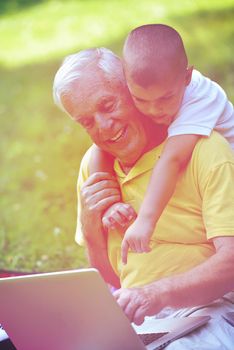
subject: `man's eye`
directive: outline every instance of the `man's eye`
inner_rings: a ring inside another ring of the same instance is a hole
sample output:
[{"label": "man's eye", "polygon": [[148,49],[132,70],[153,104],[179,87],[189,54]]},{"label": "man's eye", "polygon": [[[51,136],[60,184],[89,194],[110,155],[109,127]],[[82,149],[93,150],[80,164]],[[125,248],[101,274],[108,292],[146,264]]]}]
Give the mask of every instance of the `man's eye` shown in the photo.
[{"label": "man's eye", "polygon": [[91,128],[93,125],[93,119],[83,119],[80,121],[82,125],[86,128]]},{"label": "man's eye", "polygon": [[139,98],[133,97],[134,102],[138,104],[142,104],[147,103],[147,101]]},{"label": "man's eye", "polygon": [[115,104],[112,100],[111,102],[105,103],[101,108],[103,112],[112,112],[114,110]]}]

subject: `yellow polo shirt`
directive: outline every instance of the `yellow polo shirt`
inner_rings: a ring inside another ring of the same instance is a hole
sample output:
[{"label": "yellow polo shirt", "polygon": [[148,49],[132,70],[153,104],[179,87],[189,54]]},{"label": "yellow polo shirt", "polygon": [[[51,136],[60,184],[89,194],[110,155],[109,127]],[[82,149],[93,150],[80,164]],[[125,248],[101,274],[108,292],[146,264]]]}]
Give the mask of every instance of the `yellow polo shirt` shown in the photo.
[{"label": "yellow polo shirt", "polygon": [[[115,229],[108,233],[108,254],[113,269],[120,278],[122,287],[132,287],[146,284],[166,276],[183,272],[201,263],[214,253],[214,247],[210,239],[219,236],[234,236],[234,158],[231,148],[224,138],[214,131],[210,137],[200,139],[195,147],[191,161],[178,180],[174,194],[160,218],[150,242],[152,252],[140,254],[129,251],[127,265],[121,264],[120,248],[123,235]],[[123,173],[117,160],[115,164],[115,171],[121,188],[123,201],[129,204],[138,212],[148,184],[152,170],[160,156],[164,145],[163,144],[144,154],[127,175]],[[76,240],[79,244],[83,244],[82,230],[79,221],[80,210],[79,201],[79,189],[88,176],[88,164],[90,157],[90,149],[82,160],[78,183],[78,214]]]}]

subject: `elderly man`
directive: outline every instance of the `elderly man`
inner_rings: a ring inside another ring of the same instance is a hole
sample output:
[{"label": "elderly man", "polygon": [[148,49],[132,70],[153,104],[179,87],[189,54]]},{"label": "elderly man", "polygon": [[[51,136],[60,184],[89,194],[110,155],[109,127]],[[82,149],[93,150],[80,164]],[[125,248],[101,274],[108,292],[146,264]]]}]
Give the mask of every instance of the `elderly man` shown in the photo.
[{"label": "elderly man", "polygon": [[[160,157],[166,135],[165,129],[156,125],[136,110],[127,89],[120,60],[107,49],[89,49],[66,58],[56,75],[54,83],[54,98],[56,103],[87,131],[94,143],[116,158],[114,168],[116,176],[106,173],[97,173],[89,176],[90,149],[82,160],[78,183],[78,222],[76,238],[77,242],[86,246],[91,266],[98,268],[107,282],[120,289],[115,293],[115,297],[131,321],[140,324],[146,316],[172,314],[171,310],[180,308],[181,314],[189,313],[213,302],[212,307],[205,309],[208,314],[215,309],[217,315],[226,310],[234,310],[232,293],[226,294],[234,289],[234,193],[234,163],[232,151],[226,141],[219,134],[214,133],[208,138],[201,139],[196,146],[191,160],[187,168],[182,172],[174,194],[162,215],[151,240],[151,252],[143,254],[129,252],[127,265],[122,265],[120,252],[123,233],[122,228],[104,231],[101,219],[104,212],[113,204],[120,201],[120,186],[122,200],[132,206],[137,212],[147,187],[154,164]],[[234,334],[230,325],[224,325],[230,328],[226,331]]]}]

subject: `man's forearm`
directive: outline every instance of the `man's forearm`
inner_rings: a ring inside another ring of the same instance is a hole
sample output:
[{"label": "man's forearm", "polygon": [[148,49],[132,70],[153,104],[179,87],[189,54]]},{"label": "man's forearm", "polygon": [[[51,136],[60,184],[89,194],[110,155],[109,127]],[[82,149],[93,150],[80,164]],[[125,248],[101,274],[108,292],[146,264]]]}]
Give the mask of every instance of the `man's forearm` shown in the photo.
[{"label": "man's forearm", "polygon": [[91,175],[82,185],[78,194],[80,213],[78,217],[78,223],[81,227],[82,231],[82,235],[86,243],[88,256],[91,266],[98,269],[105,280],[107,282],[118,288],[120,283],[118,278],[112,268],[108,258],[106,238],[102,223],[102,215],[109,207],[115,203],[120,201],[120,195],[119,186],[115,178],[111,174],[104,172],[99,172]]},{"label": "man's forearm", "polygon": [[[163,278],[159,280],[144,286],[118,290],[114,295],[116,299],[132,323],[140,324],[143,322],[145,316],[151,316],[156,314],[165,307],[169,306],[175,308],[179,308],[203,305],[207,304],[221,297],[228,292],[234,290],[234,272],[233,268],[234,262],[234,237],[225,237],[217,242],[216,238],[216,249],[218,246],[218,251],[204,262],[188,271],[178,275]],[[224,248],[224,239],[226,241]]]},{"label": "man's forearm", "polygon": [[233,253],[230,251],[216,253],[216,254],[200,265],[182,274],[162,279],[162,280],[151,284],[151,288],[156,290],[159,289],[162,297],[162,303],[165,307],[167,305],[173,307],[186,307],[200,305],[209,303],[225,294],[226,293],[234,289],[234,273],[233,266],[234,262]]},{"label": "man's forearm", "polygon": [[110,263],[107,251],[107,247],[106,238],[102,227],[97,228],[96,226],[94,230],[99,230],[98,235],[100,239],[96,241],[90,239],[86,241],[86,246],[89,262],[91,266],[99,270],[99,271],[106,282],[112,285],[117,288],[121,287],[120,286],[120,282],[118,277],[113,270]]}]

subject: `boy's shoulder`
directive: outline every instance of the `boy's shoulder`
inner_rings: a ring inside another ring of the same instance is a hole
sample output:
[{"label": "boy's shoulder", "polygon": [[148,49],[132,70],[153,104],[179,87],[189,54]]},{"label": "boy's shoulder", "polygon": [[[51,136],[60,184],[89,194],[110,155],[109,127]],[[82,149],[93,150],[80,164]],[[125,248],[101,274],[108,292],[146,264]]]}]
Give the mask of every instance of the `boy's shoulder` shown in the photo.
[{"label": "boy's shoulder", "polygon": [[201,92],[200,91],[200,90],[203,84],[205,79],[207,79],[206,77],[201,74],[198,70],[194,69],[193,70],[191,80],[189,84],[186,88],[185,92],[185,96],[189,97],[191,95],[195,93]]},{"label": "boy's shoulder", "polygon": [[195,69],[193,69],[192,76],[191,82],[192,81],[193,83],[197,83],[202,79],[206,77],[199,71]]}]

